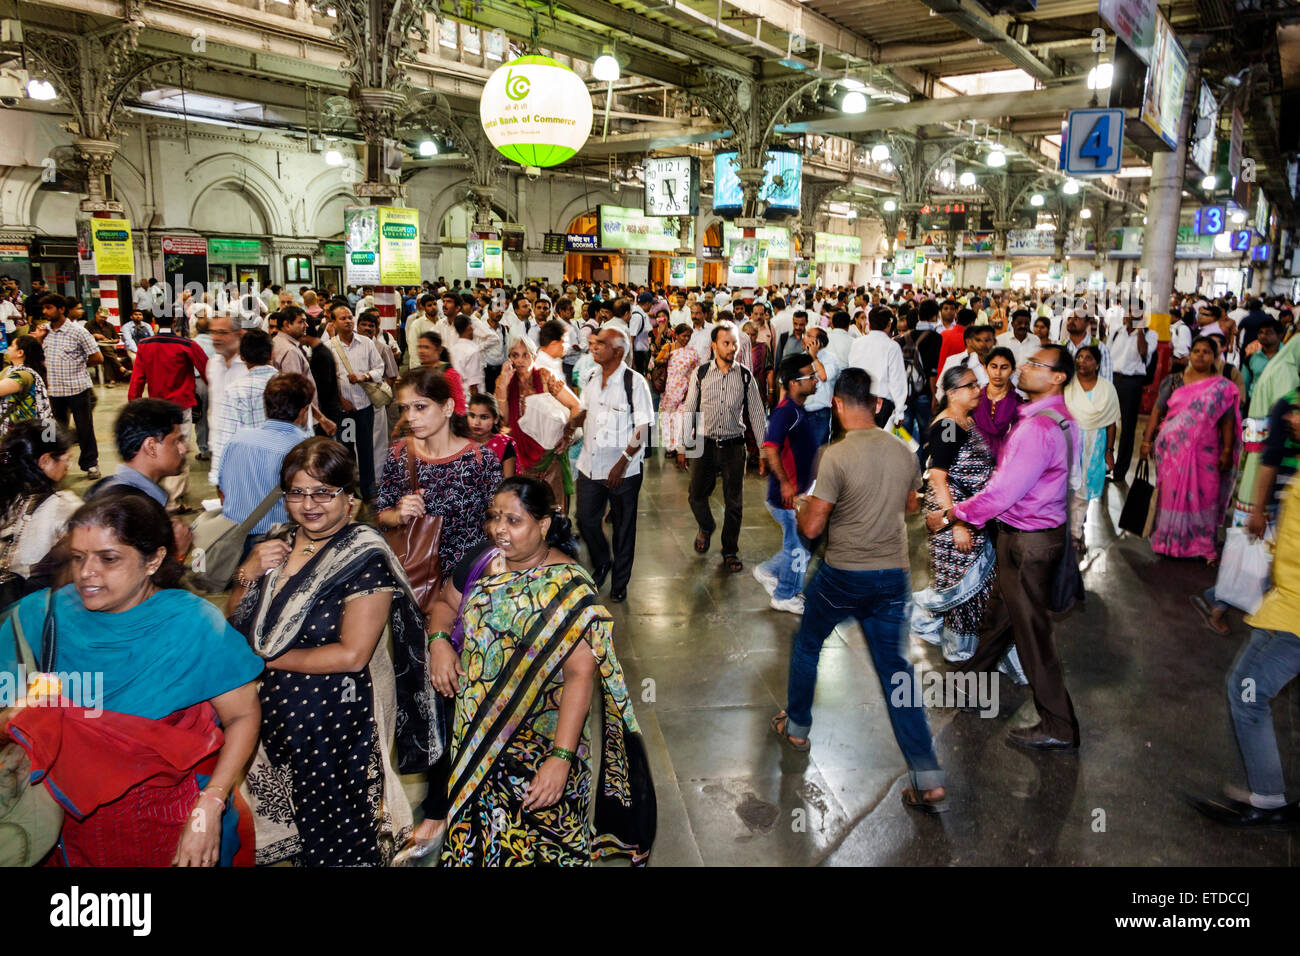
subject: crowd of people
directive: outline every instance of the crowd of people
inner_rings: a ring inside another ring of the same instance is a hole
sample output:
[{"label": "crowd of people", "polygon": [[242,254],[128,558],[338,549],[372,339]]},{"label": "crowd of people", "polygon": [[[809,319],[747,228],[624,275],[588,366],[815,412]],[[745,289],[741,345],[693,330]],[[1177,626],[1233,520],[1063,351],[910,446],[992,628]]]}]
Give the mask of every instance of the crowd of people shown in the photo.
[{"label": "crowd of people", "polygon": [[[721,571],[738,574],[746,473],[767,477],[764,504],[780,532],[780,550],[751,570],[776,611],[795,615],[786,706],[770,727],[790,747],[809,750],[819,651],[832,629],[849,617],[860,622],[911,777],[903,801],[921,813],[947,810],[945,782],[921,702],[897,700],[895,680],[914,680],[910,635],[935,643],[959,674],[1003,674],[1029,688],[1040,722],[1009,734],[1012,745],[1043,751],[1076,751],[1081,733],[1053,635],[1053,615],[1087,551],[1089,510],[1111,483],[1128,488],[1134,450],[1156,470],[1151,543],[1156,554],[1218,562],[1227,526],[1278,540],[1273,591],[1252,619],[1252,652],[1273,662],[1268,696],[1232,709],[1252,790],[1248,801],[1205,800],[1202,810],[1226,822],[1268,821],[1288,813],[1267,702],[1300,668],[1297,595],[1296,520],[1277,516],[1300,451],[1300,340],[1285,302],[1174,296],[1168,347],[1147,326],[1143,303],[966,289],[941,293],[860,288],[669,289],[601,283],[511,288],[440,280],[398,292],[398,327],[385,330],[370,289],[303,289],[166,302],[146,279],[121,327],[57,293],[0,289],[7,364],[0,378],[1,597],[8,610],[0,636],[0,666],[43,676],[30,686],[68,706],[30,707],[31,695],[0,712],[0,731],[37,780],[24,796],[59,803],[63,820],[40,855],[55,865],[394,865],[437,856],[444,865],[582,865],[604,855],[647,861],[655,835],[655,792],[606,605],[625,602],[634,579],[639,501],[648,457],[658,451],[686,473],[700,556],[719,531],[712,495],[722,479]],[[128,386],[112,435],[122,464],[100,475],[92,372]],[[913,588],[906,517],[927,540],[927,587]],[[53,674],[103,673],[103,700],[79,700]],[[198,508],[188,482],[192,460],[206,463],[219,498]],[[1228,607],[1212,591],[1191,597],[1209,627],[1224,634]],[[63,488],[75,444],[89,487],[83,498]],[[422,804],[409,804],[400,777],[415,774],[426,784]],[[593,739],[588,712],[598,690],[602,723]]]}]

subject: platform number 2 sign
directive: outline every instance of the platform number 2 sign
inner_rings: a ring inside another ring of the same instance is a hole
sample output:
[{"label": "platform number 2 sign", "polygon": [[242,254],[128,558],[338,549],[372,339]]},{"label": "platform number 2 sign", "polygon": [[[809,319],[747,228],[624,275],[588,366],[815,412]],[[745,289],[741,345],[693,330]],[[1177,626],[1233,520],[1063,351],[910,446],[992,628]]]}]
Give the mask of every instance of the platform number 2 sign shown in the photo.
[{"label": "platform number 2 sign", "polygon": [[1119,109],[1085,109],[1071,111],[1068,116],[1066,149],[1063,164],[1066,172],[1073,176],[1094,176],[1114,174],[1120,170],[1123,149],[1124,111]]}]

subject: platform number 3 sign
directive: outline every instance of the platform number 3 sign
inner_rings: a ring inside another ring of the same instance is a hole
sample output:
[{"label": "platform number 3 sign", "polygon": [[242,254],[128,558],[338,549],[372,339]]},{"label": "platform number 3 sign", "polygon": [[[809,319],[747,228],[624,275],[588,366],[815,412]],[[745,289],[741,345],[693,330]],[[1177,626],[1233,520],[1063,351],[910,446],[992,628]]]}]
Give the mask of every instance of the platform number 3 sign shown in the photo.
[{"label": "platform number 3 sign", "polygon": [[1121,168],[1125,117],[1123,109],[1082,109],[1071,111],[1068,116],[1065,148],[1063,152],[1063,168],[1068,175],[1081,177],[1117,174]]}]

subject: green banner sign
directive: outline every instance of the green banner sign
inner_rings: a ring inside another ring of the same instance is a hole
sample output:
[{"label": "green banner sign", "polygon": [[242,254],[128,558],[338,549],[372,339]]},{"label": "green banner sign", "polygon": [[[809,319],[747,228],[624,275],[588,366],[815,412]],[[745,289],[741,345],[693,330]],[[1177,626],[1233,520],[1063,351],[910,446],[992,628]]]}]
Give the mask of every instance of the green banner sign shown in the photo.
[{"label": "green banner sign", "polygon": [[[601,204],[598,208],[599,234],[599,247],[606,249],[628,249],[675,252],[679,245],[679,222],[678,218],[646,217],[641,209]],[[689,242],[693,245],[693,222]]]},{"label": "green banner sign", "polygon": [[242,262],[251,262],[260,258],[262,254],[262,245],[260,240],[252,239],[208,239],[208,257],[221,263]]},{"label": "green banner sign", "polygon": [[861,240],[859,236],[818,232],[815,236],[815,261],[819,264],[839,263],[858,264],[861,260]]},{"label": "green banner sign", "polygon": [[[792,247],[789,230],[780,226],[765,226],[753,230],[756,238],[767,242],[768,258],[773,259],[786,260],[793,258]],[[744,230],[729,223],[724,223],[724,244],[729,245],[734,240],[744,239]]]},{"label": "green banner sign", "polygon": [[344,209],[345,253],[345,284],[350,285],[378,285],[380,280],[378,209],[374,207],[351,206]]}]

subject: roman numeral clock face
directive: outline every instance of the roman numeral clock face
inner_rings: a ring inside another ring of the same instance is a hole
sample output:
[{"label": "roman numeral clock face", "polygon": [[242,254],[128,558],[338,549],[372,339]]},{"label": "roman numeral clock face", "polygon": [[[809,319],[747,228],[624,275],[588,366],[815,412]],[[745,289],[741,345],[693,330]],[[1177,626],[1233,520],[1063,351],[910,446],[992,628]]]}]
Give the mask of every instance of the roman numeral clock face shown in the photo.
[{"label": "roman numeral clock face", "polygon": [[658,157],[646,159],[645,165],[646,214],[653,216],[678,216],[690,214],[691,166],[689,157]]}]

